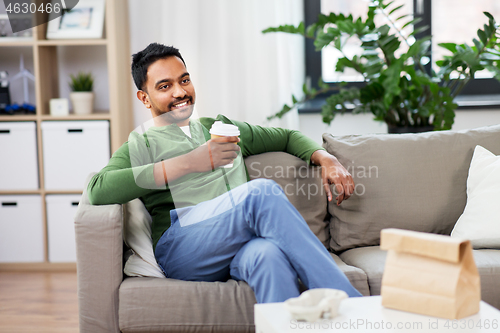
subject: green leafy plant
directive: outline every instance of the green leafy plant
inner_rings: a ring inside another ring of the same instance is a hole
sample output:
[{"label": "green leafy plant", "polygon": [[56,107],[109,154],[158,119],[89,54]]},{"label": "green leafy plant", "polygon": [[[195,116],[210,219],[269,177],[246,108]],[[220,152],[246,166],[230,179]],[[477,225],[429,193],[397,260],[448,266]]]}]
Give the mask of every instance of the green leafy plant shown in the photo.
[{"label": "green leafy plant", "polygon": [[94,78],[92,74],[93,73],[87,72],[89,73],[80,72],[76,75],[70,74],[71,82],[70,80],[69,85],[72,91],[77,92],[91,92],[93,89]]},{"label": "green leafy plant", "polygon": [[[307,38],[313,38],[317,52],[330,44],[344,55],[337,61],[336,72],[343,72],[347,68],[351,68],[363,76],[365,84],[362,88],[346,87],[345,81],[331,87],[320,79],[317,88],[308,88],[304,83],[303,90],[304,96],[300,100],[292,95],[292,106],[284,105],[282,110],[269,118],[281,117],[297,105],[328,91],[338,91],[329,96],[322,108],[323,122],[330,124],[336,114],[344,112],[346,107],[354,105],[353,112],[358,113],[372,112],[376,120],[384,121],[391,127],[421,127],[430,126],[437,130],[451,129],[457,106],[455,98],[469,81],[474,78],[476,72],[487,69],[500,81],[500,35],[499,26],[491,14],[484,12],[487,19],[484,29],[477,31],[478,39],[473,38],[473,45],[448,43],[439,44],[451,53],[437,62],[438,71],[427,72],[424,66],[428,57],[431,44],[430,36],[416,40],[414,36],[427,30],[426,26],[418,28],[408,34],[404,34],[404,29],[420,22],[420,19],[413,19],[408,15],[396,15],[403,5],[395,5],[393,1],[370,1],[366,20],[340,14],[318,15],[318,21],[306,28],[303,22],[297,26],[287,25],[265,29],[262,33],[279,32],[299,34]],[[344,52],[346,41],[351,38],[357,38],[361,43],[362,53],[349,58]],[[384,15],[386,24],[375,26],[375,15]],[[407,51],[402,53],[403,45]]]}]

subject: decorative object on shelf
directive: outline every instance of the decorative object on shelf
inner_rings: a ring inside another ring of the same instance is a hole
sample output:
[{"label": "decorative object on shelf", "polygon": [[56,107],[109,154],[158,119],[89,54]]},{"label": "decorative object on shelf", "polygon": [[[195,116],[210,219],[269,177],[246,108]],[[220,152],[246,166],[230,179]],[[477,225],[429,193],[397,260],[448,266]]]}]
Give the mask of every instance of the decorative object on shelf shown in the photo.
[{"label": "decorative object on shelf", "polygon": [[301,321],[314,322],[322,318],[327,319],[332,319],[337,316],[339,306],[342,300],[348,298],[347,292],[341,290],[324,288],[317,288],[305,291],[300,296],[286,300],[284,304],[285,309],[287,309],[295,320]]},{"label": "decorative object on shelf", "polygon": [[20,59],[20,71],[10,79],[10,83],[18,79],[22,79],[23,81],[23,94],[24,102],[23,100],[24,105],[29,105],[29,94],[28,79],[34,82],[36,80],[35,79],[34,75],[29,72],[24,66],[24,58],[22,53],[21,52]]},{"label": "decorative object on shelf", "polygon": [[11,36],[13,34],[12,33],[7,15],[5,14],[0,14],[0,38],[6,38]]},{"label": "decorative object on shelf", "polygon": [[[500,81],[500,29],[492,15],[486,12],[487,22],[477,33],[478,39],[474,38],[472,47],[466,44],[444,43],[438,44],[452,53],[436,63],[440,70],[428,72],[424,66],[429,62],[430,35],[416,40],[414,36],[423,33],[428,27],[417,28],[410,33],[406,33],[403,29],[416,25],[421,19],[407,20],[408,15],[395,15],[402,6],[393,5],[394,1],[372,0],[369,5],[366,20],[340,14],[319,15],[317,22],[307,27],[302,22],[297,26],[286,25],[265,29],[263,33],[274,32],[282,32],[298,34],[313,39],[317,52],[330,44],[344,55],[337,61],[336,71],[341,72],[350,67],[363,76],[365,85],[361,88],[345,86],[345,81],[330,87],[320,79],[319,89],[309,89],[304,85],[304,97],[300,100],[292,96],[293,106],[284,105],[282,110],[269,118],[281,117],[295,105],[314,98],[320,94],[332,91],[339,91],[329,96],[322,108],[323,122],[330,124],[336,114],[343,112],[349,104],[354,106],[353,113],[373,113],[375,120],[386,122],[391,127],[407,127],[411,130],[426,127],[436,130],[452,129],[457,104],[453,101],[469,81],[474,78],[476,72],[486,69],[490,71],[496,79]],[[352,56],[345,55],[346,40],[352,37],[357,38],[361,44],[362,53]],[[383,16],[384,25],[376,26],[375,16]]]},{"label": "decorative object on shelf", "polygon": [[[10,104],[10,97],[5,99],[6,104],[2,109],[0,102],[0,112],[8,114],[35,114],[36,110],[35,106],[29,103],[29,91],[28,80],[36,81],[34,75],[29,72],[24,66],[24,60],[22,52],[20,58],[20,71],[9,80],[7,80],[8,76],[7,76],[6,72],[1,72],[6,74],[0,74],[2,78],[2,88],[4,85],[4,81],[10,82],[10,83],[16,80],[21,79],[23,80],[23,104]],[[9,83],[7,83],[7,93],[4,92],[2,95],[6,94],[8,97],[8,87]]]},{"label": "decorative object on shelf", "polygon": [[24,38],[32,38],[32,18],[31,14],[27,14],[21,15],[17,14],[15,18],[10,18],[9,20],[11,28],[10,35],[11,33],[11,37]]},{"label": "decorative object on shelf", "polygon": [[15,103],[13,104],[7,105],[2,113],[8,114],[11,115],[21,114],[34,115],[36,114],[36,109],[34,105],[23,103],[25,104],[19,104]]},{"label": "decorative object on shelf", "polygon": [[67,98],[55,98],[50,100],[50,115],[55,116],[65,116],[69,115],[69,102]]},{"label": "decorative object on shelf", "polygon": [[4,41],[32,39],[32,18],[31,14],[17,14],[13,17],[9,19],[8,15],[2,13],[0,16],[0,43]]},{"label": "decorative object on shelf", "polygon": [[0,114],[4,113],[7,106],[8,105],[10,105],[10,97],[9,88],[8,73],[5,71],[0,71]]},{"label": "decorative object on shelf", "polygon": [[0,14],[0,38],[5,38],[9,36],[10,24],[9,26],[8,17],[4,14]]},{"label": "decorative object on shelf", "polygon": [[[97,39],[102,38],[104,22],[105,0],[81,0],[69,11],[64,10],[62,16],[49,19],[46,37],[48,39],[80,39],[84,38],[93,39]],[[52,0],[53,5],[60,2],[60,0]]]},{"label": "decorative object on shelf", "polygon": [[92,113],[94,101],[93,85],[94,79],[91,73],[80,72],[76,75],[70,75],[71,81],[69,84],[72,91],[70,94],[70,98],[73,105],[74,113],[77,114],[88,114]]}]

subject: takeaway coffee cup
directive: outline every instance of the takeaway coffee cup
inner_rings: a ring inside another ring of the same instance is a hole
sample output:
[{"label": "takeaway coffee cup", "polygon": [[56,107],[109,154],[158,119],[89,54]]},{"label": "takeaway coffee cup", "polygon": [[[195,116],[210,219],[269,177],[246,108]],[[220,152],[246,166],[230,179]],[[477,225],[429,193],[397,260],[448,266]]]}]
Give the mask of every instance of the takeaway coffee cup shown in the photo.
[{"label": "takeaway coffee cup", "polygon": [[[215,121],[210,130],[211,138],[213,139],[218,137],[233,136],[239,136],[240,132],[237,126],[229,124],[225,124],[220,121]],[[225,168],[230,168],[234,165],[231,163],[223,166],[221,167]]]}]

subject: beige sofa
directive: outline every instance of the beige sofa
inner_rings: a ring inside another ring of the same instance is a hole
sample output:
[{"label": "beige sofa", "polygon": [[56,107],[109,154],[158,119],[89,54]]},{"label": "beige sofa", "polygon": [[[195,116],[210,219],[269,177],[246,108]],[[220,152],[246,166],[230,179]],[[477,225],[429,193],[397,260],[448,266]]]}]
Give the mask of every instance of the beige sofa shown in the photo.
[{"label": "beige sofa", "polygon": [[[467,174],[474,147],[479,144],[496,154],[500,155],[500,125],[473,130],[456,132],[451,131],[400,135],[376,135],[337,137],[324,134],[324,147],[339,158],[352,174],[356,183],[356,194],[339,206],[328,202],[322,187],[319,167],[308,167],[299,158],[283,153],[267,153],[247,158],[245,162],[251,178],[272,178],[283,187],[288,197],[307,221],[311,229],[331,252],[333,258],[356,288],[364,295],[379,295],[386,254],[378,248],[380,229],[392,227],[444,234],[449,234],[465,207]],[[122,237],[122,225],[128,205],[91,206],[84,192],[75,219],[77,251],[78,287],[80,319],[80,333],[119,332],[254,332],[253,317],[254,294],[246,283],[233,281],[209,283],[205,282],[188,282],[162,278],[126,277],[123,273],[124,244]],[[474,255],[481,277],[482,299],[500,309],[500,249],[475,249]]]}]

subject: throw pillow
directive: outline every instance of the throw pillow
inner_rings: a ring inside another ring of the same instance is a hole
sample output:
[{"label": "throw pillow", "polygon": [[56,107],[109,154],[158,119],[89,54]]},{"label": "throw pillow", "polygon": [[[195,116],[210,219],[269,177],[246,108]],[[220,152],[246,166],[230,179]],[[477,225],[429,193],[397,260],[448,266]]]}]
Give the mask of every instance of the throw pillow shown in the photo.
[{"label": "throw pillow", "polygon": [[124,273],[128,276],[155,277],[166,278],[157,263],[154,255],[151,234],[151,227],[152,219],[142,202],[137,198],[124,205],[124,217],[123,236],[125,244],[131,248],[132,253],[126,261],[124,268]]},{"label": "throw pillow", "polygon": [[478,145],[475,148],[473,157],[470,166],[467,181],[467,203],[464,211],[458,220],[451,234],[452,237],[470,239],[474,248],[493,248],[500,249],[500,156],[496,156],[492,153],[483,147]]}]

